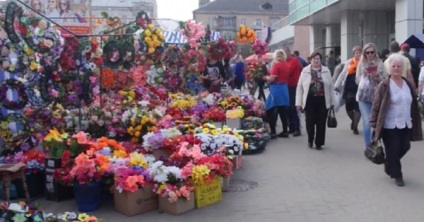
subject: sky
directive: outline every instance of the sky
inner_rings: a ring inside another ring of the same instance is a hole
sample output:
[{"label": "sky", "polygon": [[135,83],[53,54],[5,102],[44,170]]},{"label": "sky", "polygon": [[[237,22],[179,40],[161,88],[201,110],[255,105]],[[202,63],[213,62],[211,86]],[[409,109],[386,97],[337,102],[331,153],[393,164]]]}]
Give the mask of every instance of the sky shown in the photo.
[{"label": "sky", "polygon": [[168,18],[181,21],[185,21],[189,19],[193,19],[193,15],[192,11],[198,8],[198,0],[155,0],[157,1],[158,9],[158,18]]}]

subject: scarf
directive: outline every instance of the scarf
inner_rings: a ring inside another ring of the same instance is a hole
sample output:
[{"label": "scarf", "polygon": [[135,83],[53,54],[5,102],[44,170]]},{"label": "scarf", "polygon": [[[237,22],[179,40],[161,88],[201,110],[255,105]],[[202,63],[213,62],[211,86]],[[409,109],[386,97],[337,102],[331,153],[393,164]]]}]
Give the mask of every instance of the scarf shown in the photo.
[{"label": "scarf", "polygon": [[359,61],[357,59],[353,58],[349,60],[351,61],[349,62],[347,71],[348,75],[352,75],[357,73],[356,72],[357,66]]}]

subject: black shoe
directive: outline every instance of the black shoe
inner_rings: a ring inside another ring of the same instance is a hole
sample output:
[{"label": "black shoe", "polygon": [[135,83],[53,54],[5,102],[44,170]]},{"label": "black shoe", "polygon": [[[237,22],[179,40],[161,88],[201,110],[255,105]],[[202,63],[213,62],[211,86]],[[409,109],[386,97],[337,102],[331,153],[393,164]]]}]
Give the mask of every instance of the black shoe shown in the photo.
[{"label": "black shoe", "polygon": [[402,177],[398,178],[395,178],[395,182],[397,186],[404,186],[405,185]]},{"label": "black shoe", "polygon": [[359,135],[359,132],[357,128],[354,128],[353,131],[354,135]]},{"label": "black shoe", "polygon": [[322,146],[320,145],[316,145],[316,150],[322,150]]},{"label": "black shoe", "polygon": [[289,130],[288,134],[289,132],[289,134],[293,134],[297,132],[294,130]]},{"label": "black shoe", "polygon": [[278,137],[287,138],[289,137],[289,134],[286,132],[280,132],[282,133],[278,134]]},{"label": "black shoe", "polygon": [[294,138],[295,137],[301,136],[301,132],[299,131],[295,131],[293,134]]},{"label": "black shoe", "polygon": [[308,141],[308,148],[312,149],[313,147],[312,143],[309,143]]},{"label": "black shoe", "polygon": [[354,125],[353,120],[350,126],[351,130],[354,130]]}]

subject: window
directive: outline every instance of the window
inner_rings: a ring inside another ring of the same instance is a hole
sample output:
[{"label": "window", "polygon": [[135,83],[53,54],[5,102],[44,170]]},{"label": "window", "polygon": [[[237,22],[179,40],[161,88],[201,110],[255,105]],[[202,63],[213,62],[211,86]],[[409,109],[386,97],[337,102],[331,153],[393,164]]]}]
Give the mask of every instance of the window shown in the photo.
[{"label": "window", "polygon": [[262,26],[262,20],[260,19],[256,19],[255,26]]},{"label": "window", "polygon": [[214,19],[213,18],[209,18],[208,20],[208,24],[209,26],[213,26],[214,24]]},{"label": "window", "polygon": [[243,18],[241,19],[240,20],[240,24],[245,25],[246,25],[246,20],[247,19]]},{"label": "window", "polygon": [[255,31],[256,37],[258,39],[262,39],[262,32],[260,31]]}]

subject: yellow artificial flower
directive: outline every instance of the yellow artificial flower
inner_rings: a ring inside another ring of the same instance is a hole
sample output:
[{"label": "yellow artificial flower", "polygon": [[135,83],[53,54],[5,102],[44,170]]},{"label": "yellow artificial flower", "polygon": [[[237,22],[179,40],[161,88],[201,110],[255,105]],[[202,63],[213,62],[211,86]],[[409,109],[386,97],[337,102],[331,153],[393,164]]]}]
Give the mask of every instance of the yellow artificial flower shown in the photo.
[{"label": "yellow artificial flower", "polygon": [[116,157],[121,158],[125,158],[126,156],[126,152],[122,150],[116,150],[113,152],[113,156]]},{"label": "yellow artificial flower", "polygon": [[152,30],[153,28],[154,30],[154,25],[152,24],[148,24],[147,28]]},{"label": "yellow artificial flower", "polygon": [[29,68],[32,70],[36,70],[38,68],[38,64],[35,62],[33,60],[30,64]]},{"label": "yellow artificial flower", "polygon": [[153,41],[152,40],[150,37],[149,37],[145,37],[145,39],[144,39],[147,44],[148,44]]},{"label": "yellow artificial flower", "polygon": [[152,33],[151,32],[151,31],[147,29],[144,31],[144,35],[147,37],[150,37]]},{"label": "yellow artificial flower", "polygon": [[24,52],[25,50],[26,55],[32,55],[34,53],[32,49],[28,47],[25,47]]},{"label": "yellow artificial flower", "polygon": [[194,181],[196,184],[200,184],[204,183],[205,178],[210,174],[210,169],[205,165],[197,165],[193,167],[192,172],[192,177]]},{"label": "yellow artificial flower", "polygon": [[160,29],[156,29],[155,32],[156,35],[158,36],[162,33]]},{"label": "yellow artificial flower", "polygon": [[218,135],[219,133],[219,131],[215,129],[213,130],[211,130],[211,134],[214,135]]},{"label": "yellow artificial flower", "polygon": [[210,132],[211,131],[207,128],[203,128],[202,132],[206,134],[209,134]]},{"label": "yellow artificial flower", "polygon": [[149,53],[152,53],[156,50],[152,47],[149,47],[148,50]]},{"label": "yellow artificial flower", "polygon": [[134,166],[140,166],[146,168],[147,166],[147,162],[145,160],[143,155],[142,154],[137,152],[134,152],[130,154],[130,164]]},{"label": "yellow artificial flower", "polygon": [[85,222],[89,217],[89,215],[85,213],[80,213],[78,216],[78,220],[82,222]]},{"label": "yellow artificial flower", "polygon": [[134,128],[133,127],[129,127],[127,130],[127,131],[128,134],[132,134],[134,130]]},{"label": "yellow artificial flower", "polygon": [[157,39],[157,35],[154,35],[154,33],[151,37],[152,41],[158,40]]},{"label": "yellow artificial flower", "polygon": [[65,133],[63,134],[59,133],[59,131],[55,128],[52,129],[54,130],[49,130],[49,134],[45,136],[44,141],[45,141],[49,142],[53,140],[57,141],[61,141],[67,137],[67,134]]},{"label": "yellow artificial flower", "polygon": [[244,143],[244,148],[246,151],[249,147],[248,143]]}]

